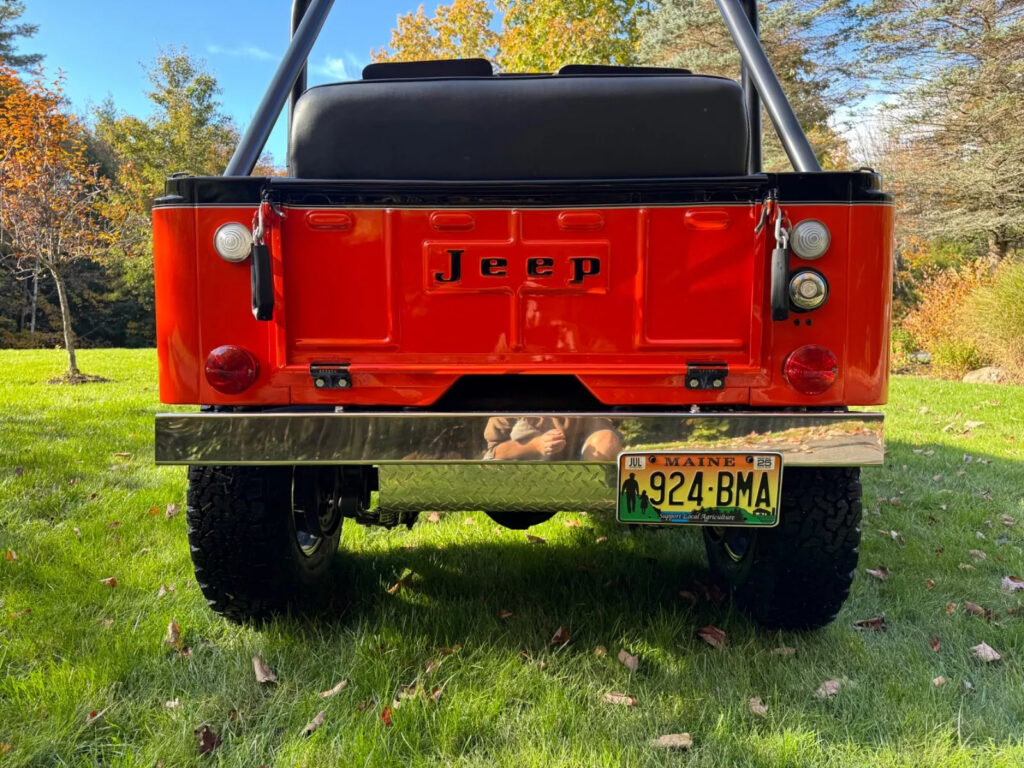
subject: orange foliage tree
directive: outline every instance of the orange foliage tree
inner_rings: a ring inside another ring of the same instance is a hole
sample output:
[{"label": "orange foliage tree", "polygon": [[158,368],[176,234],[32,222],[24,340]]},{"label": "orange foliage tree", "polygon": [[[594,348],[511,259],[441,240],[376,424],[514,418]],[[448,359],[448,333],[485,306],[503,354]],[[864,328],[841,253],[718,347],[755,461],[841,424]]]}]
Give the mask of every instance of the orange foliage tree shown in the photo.
[{"label": "orange foliage tree", "polygon": [[[479,57],[491,58],[503,72],[554,71],[564,64],[629,64],[635,62],[637,24],[641,3],[637,0],[453,0],[449,5],[438,5],[432,17],[426,16],[422,4],[416,12],[399,16],[389,46],[372,52],[373,61],[409,61],[435,59]],[[498,32],[492,28],[496,12],[501,16]]]},{"label": "orange foliage tree", "polygon": [[81,124],[69,111],[62,89],[62,77],[47,85],[38,71],[27,83],[21,80],[14,69],[0,63],[0,233],[20,268],[25,271],[41,269],[52,276],[58,292],[68,364],[65,380],[76,382],[85,380],[77,364],[66,278],[67,265],[79,260],[100,258],[105,251],[107,234],[103,195],[108,182],[98,176],[98,167],[88,162]]}]

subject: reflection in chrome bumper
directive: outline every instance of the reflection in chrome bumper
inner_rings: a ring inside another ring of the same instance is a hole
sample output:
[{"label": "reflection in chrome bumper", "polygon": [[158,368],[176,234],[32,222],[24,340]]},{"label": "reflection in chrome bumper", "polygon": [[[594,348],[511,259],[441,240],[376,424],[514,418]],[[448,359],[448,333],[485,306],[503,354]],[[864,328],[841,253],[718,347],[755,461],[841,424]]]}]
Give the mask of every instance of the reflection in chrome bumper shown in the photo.
[{"label": "reflection in chrome bumper", "polygon": [[269,465],[323,464],[367,464],[379,467],[380,505],[394,511],[484,509],[494,511],[600,510],[614,508],[616,473],[614,457],[586,461],[570,447],[557,461],[488,461],[485,430],[498,419],[507,424],[554,417],[571,433],[574,421],[591,428],[596,423],[619,432],[622,450],[777,451],[784,456],[784,466],[847,466],[883,464],[883,415],[878,413],[613,413],[564,414],[424,413],[203,413],[158,415],[156,423],[156,460],[158,464]]},{"label": "reflection in chrome bumper", "polygon": [[[622,433],[624,450],[768,450],[781,452],[787,465],[843,466],[883,464],[883,415],[878,413],[644,413],[640,414],[602,413],[573,414],[385,413],[208,413],[162,414],[156,417],[156,463],[161,464],[331,464],[484,463],[487,445],[484,435],[491,420],[553,418],[590,424],[600,420]],[[595,462],[568,455],[556,463],[581,464],[614,464],[614,458]],[[520,463],[547,465],[554,463],[534,460]]]}]

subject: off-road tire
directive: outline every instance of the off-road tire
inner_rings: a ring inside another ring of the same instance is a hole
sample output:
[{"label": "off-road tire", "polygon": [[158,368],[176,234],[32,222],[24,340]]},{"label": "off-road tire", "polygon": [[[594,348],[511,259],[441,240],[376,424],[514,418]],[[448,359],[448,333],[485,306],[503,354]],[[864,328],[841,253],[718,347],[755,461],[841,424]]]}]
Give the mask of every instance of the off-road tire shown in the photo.
[{"label": "off-road tire", "polygon": [[858,468],[801,468],[784,470],[779,526],[773,529],[752,532],[744,557],[737,563],[723,545],[723,539],[710,529],[705,529],[704,536],[712,573],[730,589],[737,604],[762,625],[769,628],[800,630],[820,628],[834,620],[849,593],[857,565],[860,539],[861,491]]},{"label": "off-road tire", "polygon": [[512,530],[526,530],[532,527],[543,523],[551,519],[556,514],[553,512],[485,512],[489,517],[500,526]]},{"label": "off-road tire", "polygon": [[292,481],[301,470],[285,467],[242,467],[192,466],[188,472],[187,514],[189,543],[197,581],[212,610],[236,622],[264,619],[301,602],[325,576],[337,551],[341,530],[341,517],[321,538],[314,551],[306,554],[299,543],[294,512],[301,483]]}]

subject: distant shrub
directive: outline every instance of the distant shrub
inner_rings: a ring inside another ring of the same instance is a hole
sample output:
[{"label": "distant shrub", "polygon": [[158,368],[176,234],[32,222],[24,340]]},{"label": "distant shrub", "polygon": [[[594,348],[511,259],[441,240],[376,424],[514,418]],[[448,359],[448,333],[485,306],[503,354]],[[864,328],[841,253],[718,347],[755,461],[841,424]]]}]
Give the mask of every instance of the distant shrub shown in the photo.
[{"label": "distant shrub", "polygon": [[919,346],[911,333],[902,327],[894,327],[891,332],[890,345],[890,370],[894,373],[907,373],[915,369],[918,365],[913,357]]},{"label": "distant shrub", "polygon": [[967,316],[972,304],[974,292],[991,283],[993,276],[991,264],[985,260],[977,260],[956,268],[948,268],[934,273],[924,281],[919,291],[920,303],[903,318],[902,327],[919,345],[931,354],[933,370],[940,375],[960,377],[965,373],[986,363],[988,357],[978,344],[973,327],[969,325]]},{"label": "distant shrub", "polygon": [[976,343],[978,349],[987,358],[1007,369],[1015,381],[1024,384],[1024,259],[1004,261],[995,272],[990,281],[980,284],[972,293],[964,311],[966,329]]}]

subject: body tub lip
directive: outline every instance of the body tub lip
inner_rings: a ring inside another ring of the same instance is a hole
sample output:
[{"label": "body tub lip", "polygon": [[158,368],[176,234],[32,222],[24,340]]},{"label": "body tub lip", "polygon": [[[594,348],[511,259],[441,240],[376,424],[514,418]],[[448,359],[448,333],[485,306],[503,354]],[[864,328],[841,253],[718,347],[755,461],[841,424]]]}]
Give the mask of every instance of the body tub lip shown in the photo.
[{"label": "body tub lip", "polygon": [[607,420],[608,427],[622,434],[622,451],[725,451],[748,452],[769,451],[782,453],[784,466],[875,466],[884,464],[884,415],[877,412],[818,411],[708,412],[417,412],[287,412],[233,413],[207,411],[198,413],[166,413],[156,415],[155,460],[161,465],[409,465],[414,464],[551,466],[557,464],[603,466],[615,466],[615,459],[595,461],[581,459],[497,461],[487,458],[485,431],[491,419],[555,418],[573,420]]}]

